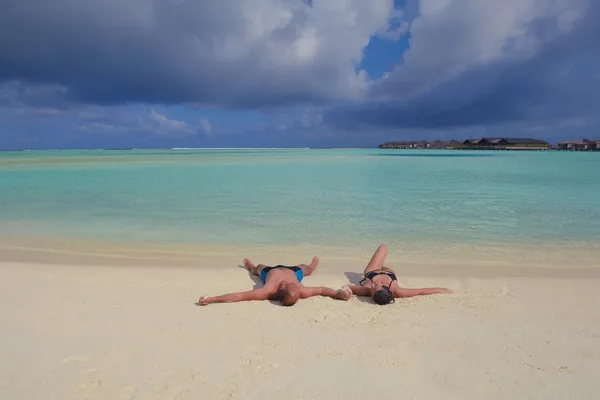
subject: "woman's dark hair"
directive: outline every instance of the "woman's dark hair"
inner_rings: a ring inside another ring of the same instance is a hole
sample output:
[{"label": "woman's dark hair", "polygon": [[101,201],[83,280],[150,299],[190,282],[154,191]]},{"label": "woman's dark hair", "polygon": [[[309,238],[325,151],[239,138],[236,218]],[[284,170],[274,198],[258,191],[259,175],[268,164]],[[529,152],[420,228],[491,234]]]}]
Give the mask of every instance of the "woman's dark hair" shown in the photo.
[{"label": "woman's dark hair", "polygon": [[385,305],[394,302],[394,297],[390,289],[386,287],[385,287],[375,292],[373,296],[373,300],[379,305]]}]

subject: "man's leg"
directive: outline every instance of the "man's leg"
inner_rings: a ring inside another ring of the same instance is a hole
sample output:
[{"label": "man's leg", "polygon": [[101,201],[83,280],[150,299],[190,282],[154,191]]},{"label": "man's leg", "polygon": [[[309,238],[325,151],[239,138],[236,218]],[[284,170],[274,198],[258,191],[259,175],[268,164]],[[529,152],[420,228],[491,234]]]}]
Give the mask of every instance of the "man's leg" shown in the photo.
[{"label": "man's leg", "polygon": [[384,263],[387,256],[387,246],[383,245],[380,245],[365,268],[364,272],[365,276],[368,272],[375,270],[379,270],[383,268]]},{"label": "man's leg", "polygon": [[308,276],[312,274],[318,265],[320,260],[317,256],[314,256],[312,260],[310,265],[302,264],[298,265],[302,270],[304,276]]},{"label": "man's leg", "polygon": [[249,259],[244,259],[243,263],[245,268],[246,268],[253,274],[257,276],[260,276],[260,274],[263,268],[267,267],[266,265],[260,264],[255,266]]}]

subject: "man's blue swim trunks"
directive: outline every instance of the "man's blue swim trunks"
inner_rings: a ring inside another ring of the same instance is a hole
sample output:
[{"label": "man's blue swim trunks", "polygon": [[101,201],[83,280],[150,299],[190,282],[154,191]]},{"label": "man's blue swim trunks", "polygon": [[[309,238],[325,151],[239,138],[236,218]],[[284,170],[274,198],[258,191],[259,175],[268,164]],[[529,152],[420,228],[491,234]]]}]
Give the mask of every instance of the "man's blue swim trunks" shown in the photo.
[{"label": "man's blue swim trunks", "polygon": [[279,268],[286,268],[291,270],[294,271],[299,282],[302,282],[303,276],[304,278],[303,271],[300,267],[295,266],[291,266],[277,265],[278,266],[270,267],[271,266],[266,267],[261,270],[261,274],[260,276],[263,283],[264,284],[266,283],[266,279],[269,272],[274,269]]}]

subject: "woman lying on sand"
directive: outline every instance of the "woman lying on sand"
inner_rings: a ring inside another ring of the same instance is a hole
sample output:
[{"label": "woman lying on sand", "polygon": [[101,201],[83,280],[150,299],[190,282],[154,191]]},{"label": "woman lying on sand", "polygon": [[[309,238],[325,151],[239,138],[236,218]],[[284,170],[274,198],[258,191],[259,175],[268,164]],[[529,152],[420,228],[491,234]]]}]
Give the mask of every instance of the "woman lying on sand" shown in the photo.
[{"label": "woman lying on sand", "polygon": [[412,297],[421,295],[442,294],[452,293],[451,289],[443,288],[429,288],[409,289],[400,287],[395,274],[393,270],[388,268],[383,265],[387,254],[387,247],[381,244],[364,270],[364,279],[357,285],[347,285],[356,296],[373,296],[373,300],[380,305],[384,305],[394,302],[394,298]]},{"label": "woman lying on sand", "polygon": [[300,299],[304,299],[315,296],[322,296],[348,301],[353,294],[348,287],[339,290],[335,290],[327,287],[306,287],[301,284],[303,278],[312,274],[318,265],[319,259],[314,257],[310,265],[287,266],[279,265],[273,267],[260,264],[256,266],[248,259],[244,259],[244,266],[253,274],[261,277],[264,287],[249,291],[227,294],[215,297],[200,297],[199,304],[204,306],[213,303],[225,303],[258,300],[275,300],[279,301],[286,306],[292,306]]}]

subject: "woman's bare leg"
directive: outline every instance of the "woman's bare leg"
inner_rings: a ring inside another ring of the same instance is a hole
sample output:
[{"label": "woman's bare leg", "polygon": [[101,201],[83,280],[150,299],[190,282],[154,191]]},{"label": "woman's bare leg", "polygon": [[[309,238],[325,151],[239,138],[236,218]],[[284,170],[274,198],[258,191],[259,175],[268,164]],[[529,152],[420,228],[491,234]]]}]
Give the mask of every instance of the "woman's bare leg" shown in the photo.
[{"label": "woman's bare leg", "polygon": [[312,260],[310,265],[302,264],[298,265],[302,270],[304,276],[308,276],[312,274],[315,270],[318,265],[320,260],[317,256],[314,256]]},{"label": "woman's bare leg", "polygon": [[364,275],[371,271],[375,270],[379,270],[382,268],[384,263],[387,256],[387,245],[380,245],[374,254],[364,270]]}]

